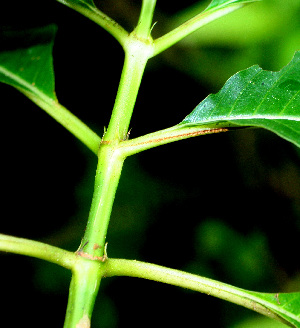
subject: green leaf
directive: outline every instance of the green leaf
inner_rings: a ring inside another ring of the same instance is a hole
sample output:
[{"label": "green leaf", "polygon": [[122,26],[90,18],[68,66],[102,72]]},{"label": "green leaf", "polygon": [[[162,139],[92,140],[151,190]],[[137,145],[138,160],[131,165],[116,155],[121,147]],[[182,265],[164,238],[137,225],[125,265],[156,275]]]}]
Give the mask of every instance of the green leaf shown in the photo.
[{"label": "green leaf", "polygon": [[180,127],[203,126],[215,127],[222,122],[222,127],[239,126],[253,126],[265,128],[276,133],[276,134],[300,147],[300,52],[297,52],[292,60],[288,65],[278,72],[266,71],[257,66],[253,66],[234,75],[227,81],[222,89],[216,94],[210,95],[195,108],[179,125]]},{"label": "green leaf", "polygon": [[288,293],[263,293],[253,292],[247,291],[247,292],[252,300],[260,304],[265,306],[273,312],[274,312],[287,321],[294,327],[300,327],[300,292]]},{"label": "green leaf", "polygon": [[213,0],[210,4],[206,9],[207,10],[212,10],[210,9],[216,10],[214,9],[220,10],[220,9],[230,5],[234,5],[241,4],[249,3],[257,1],[261,1],[259,0]]},{"label": "green leaf", "polygon": [[28,31],[22,33],[9,41],[6,46],[7,50],[0,53],[0,81],[11,85],[17,88],[23,92],[33,93],[39,96],[44,95],[56,101],[56,96],[54,90],[54,76],[52,64],[52,50],[56,28],[54,25]]}]

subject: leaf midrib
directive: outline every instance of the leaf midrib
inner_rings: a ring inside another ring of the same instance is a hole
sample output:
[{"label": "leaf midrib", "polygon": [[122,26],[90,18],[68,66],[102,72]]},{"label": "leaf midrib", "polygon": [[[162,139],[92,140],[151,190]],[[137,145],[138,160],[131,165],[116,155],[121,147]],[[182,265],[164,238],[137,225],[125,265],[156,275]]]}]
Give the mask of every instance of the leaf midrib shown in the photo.
[{"label": "leaf midrib", "polygon": [[48,103],[52,101],[57,101],[56,97],[52,98],[47,95],[36,87],[31,84],[33,83],[29,83],[18,75],[13,73],[2,66],[0,66],[0,72],[12,80],[15,84],[14,86],[18,89],[22,92],[23,90],[20,90],[20,86],[21,86],[25,89],[24,91],[29,91],[34,94],[41,100]]},{"label": "leaf midrib", "polygon": [[[201,120],[201,124],[206,123],[211,123],[219,121],[225,121],[246,120],[254,120],[258,119],[275,120],[283,120],[296,121],[300,121],[300,117],[295,116],[291,115],[279,115],[273,114],[275,115],[265,114],[258,114],[254,115],[250,114],[244,114],[242,115],[233,115],[228,117],[227,115],[217,116],[216,116],[211,119],[207,119]],[[197,124],[200,120],[192,122],[188,120],[182,120],[184,121],[180,124]]]}]

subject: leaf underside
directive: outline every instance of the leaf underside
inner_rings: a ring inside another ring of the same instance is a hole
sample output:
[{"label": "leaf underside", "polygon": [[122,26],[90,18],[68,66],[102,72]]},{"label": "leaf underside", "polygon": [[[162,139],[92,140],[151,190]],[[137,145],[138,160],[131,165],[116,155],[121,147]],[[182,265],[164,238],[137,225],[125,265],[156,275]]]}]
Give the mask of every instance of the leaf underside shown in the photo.
[{"label": "leaf underside", "polygon": [[273,312],[277,314],[285,320],[291,325],[289,326],[300,328],[300,292],[288,293],[273,293],[275,294],[267,293],[262,293],[254,292],[246,291],[252,299],[265,306]]},{"label": "leaf underside", "polygon": [[222,126],[250,126],[261,127],[269,130],[300,147],[300,52],[296,52],[295,56],[289,64],[278,72],[266,71],[256,65],[235,74],[229,79],[218,93],[210,95],[199,104],[179,125],[180,127],[203,125],[213,126],[218,123],[222,123]]},{"label": "leaf underside", "polygon": [[17,88],[24,93],[28,92],[32,94],[37,94],[45,96],[50,99],[56,101],[53,66],[52,59],[52,50],[56,29],[57,28],[53,25],[42,28],[19,33],[17,33],[15,38],[11,38],[5,49],[0,54],[0,82],[9,84]]}]

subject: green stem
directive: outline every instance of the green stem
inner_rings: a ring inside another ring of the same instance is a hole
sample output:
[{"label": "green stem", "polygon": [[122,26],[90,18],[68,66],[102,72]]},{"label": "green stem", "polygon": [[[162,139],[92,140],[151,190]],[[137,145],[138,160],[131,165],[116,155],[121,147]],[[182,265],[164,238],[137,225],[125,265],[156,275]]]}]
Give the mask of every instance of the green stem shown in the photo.
[{"label": "green stem", "polygon": [[92,4],[92,1],[89,1],[90,3],[86,3],[89,2],[80,0],[79,1],[67,0],[56,0],[59,2],[75,10],[90,19],[103,28],[108,32],[123,46],[123,45],[127,38],[129,33],[127,31],[111,18],[102,12]]},{"label": "green stem", "polygon": [[182,140],[197,136],[216,133],[224,132],[229,131],[228,124],[223,128],[221,124],[213,126],[213,125],[192,126],[181,124],[179,124],[172,127],[152,133],[136,138],[125,141],[119,145],[119,149],[122,151],[125,156],[130,156],[149,149],[163,145],[173,142]]},{"label": "green stem", "polygon": [[64,328],[86,327],[90,327],[90,322],[95,301],[99,288],[102,276],[102,268],[98,261],[82,260],[77,262],[74,268],[71,282],[68,303],[65,320]]},{"label": "green stem", "polygon": [[101,138],[83,122],[57,101],[52,100],[52,99],[45,96],[41,93],[36,94],[35,92],[24,91],[20,89],[21,92],[53,118],[70,132],[93,152],[97,155],[101,139]]},{"label": "green stem", "polygon": [[121,174],[124,158],[121,153],[116,150],[110,145],[102,144],[100,148],[98,165],[96,173],[95,182],[94,193],[87,225],[81,245],[83,252],[87,253],[95,257],[102,257],[104,254],[105,240],[115,195]]},{"label": "green stem", "polygon": [[118,141],[125,140],[127,135],[128,130],[133,110],[136,100],[145,67],[149,57],[151,56],[152,47],[140,41],[137,37],[134,32],[133,32],[128,39],[125,45],[125,59],[122,73],[118,91],[113,110],[109,124],[105,135],[103,141],[107,143],[118,140]]},{"label": "green stem", "polygon": [[136,34],[140,36],[143,39],[148,39],[150,36],[151,29],[153,16],[155,7],[156,5],[156,0],[143,0],[141,11],[139,19],[138,24],[135,30]]},{"label": "green stem", "polygon": [[[104,253],[105,241],[106,235],[111,213],[115,195],[121,174],[123,163],[125,159],[124,153],[117,147],[126,139],[133,110],[146,64],[152,53],[152,46],[151,39],[142,39],[141,33],[145,33],[145,27],[141,30],[134,30],[128,37],[124,45],[125,55],[125,60],[118,90],[110,121],[106,132],[101,143],[98,155],[99,160],[96,174],[94,192],[91,208],[85,233],[80,247],[84,247],[84,252],[94,257],[102,257]],[[154,10],[155,1],[151,1],[153,6],[147,8],[148,15],[150,9]],[[143,15],[146,15],[144,6],[144,11],[141,15],[140,21],[144,21]],[[149,36],[150,26],[148,19],[148,34]]]},{"label": "green stem", "polygon": [[199,14],[194,17],[168,33],[159,38],[154,41],[154,51],[153,56],[154,56],[162,52],[181,40],[198,29],[207,24],[233,11],[240,8],[246,4],[238,4],[230,5],[224,8],[217,8],[210,10],[205,11]]},{"label": "green stem", "polygon": [[95,180],[94,192],[86,230],[79,249],[77,255],[87,258],[87,265],[83,265],[81,261],[78,267],[74,268],[70,289],[68,305],[65,324],[65,328],[74,327],[89,327],[95,299],[100,285],[101,273],[101,266],[98,261],[106,261],[105,242],[113,204],[121,173],[125,155],[118,147],[126,138],[133,110],[145,67],[148,60],[152,55],[153,48],[150,33],[150,28],[155,2],[147,0],[143,4],[139,27],[130,34],[123,43],[125,58],[123,69],[117,94],[109,125],[100,145],[98,155],[98,163]]},{"label": "green stem", "polygon": [[68,269],[72,269],[74,264],[75,254],[64,250],[60,248],[49,245],[44,243],[22,238],[20,238],[2,234],[0,234],[0,251],[9,252],[22,255],[33,257],[51,262],[59,265]]},{"label": "green stem", "polygon": [[255,311],[278,321],[288,324],[288,322],[276,313],[270,310],[270,304],[262,305],[262,300],[257,297],[250,294],[245,290],[217,281],[211,279],[177,270],[149,263],[142,262],[134,260],[112,259],[108,259],[103,268],[105,277],[118,276],[125,276],[141,278],[164,283],[204,293],[245,307]]}]

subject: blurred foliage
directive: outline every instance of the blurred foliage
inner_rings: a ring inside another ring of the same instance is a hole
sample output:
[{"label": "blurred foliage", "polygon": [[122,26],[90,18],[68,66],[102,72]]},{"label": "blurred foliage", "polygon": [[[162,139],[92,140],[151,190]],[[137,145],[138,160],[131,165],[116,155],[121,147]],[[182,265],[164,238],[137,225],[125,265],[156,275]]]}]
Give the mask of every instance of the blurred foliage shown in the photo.
[{"label": "blurred foliage", "polygon": [[231,327],[232,328],[254,328],[258,327],[269,328],[282,328],[287,327],[287,326],[279,322],[261,316],[259,317],[255,317],[247,319]]},{"label": "blurred foliage", "polygon": [[[245,288],[267,292],[299,290],[300,271],[297,253],[300,228],[300,187],[299,172],[300,152],[292,145],[267,131],[253,129],[193,139],[151,150],[126,160],[113,212],[108,237],[108,256],[140,259],[203,275]],[[211,24],[149,62],[132,121],[131,137],[168,127],[181,121],[208,93],[217,91],[231,75],[254,64],[259,64],[265,69],[277,70],[287,63],[300,47],[300,0],[265,0],[246,7]],[[13,130],[7,139],[7,131],[2,129],[3,174],[2,233],[40,240],[75,251],[83,233],[92,195],[96,158],[69,134],[13,89],[3,85],[0,89],[2,104],[2,120],[10,125]],[[62,103],[101,134],[108,122],[122,66],[122,51],[112,38],[85,18],[55,2],[55,0],[3,3],[0,13],[1,38],[13,29],[22,29],[55,22],[58,26],[54,55],[56,73],[56,93]],[[146,317],[148,326],[192,326],[201,319],[214,327],[276,327],[263,318],[255,316],[249,311],[211,297],[156,283],[127,278],[115,278],[103,281],[93,317],[93,327],[139,327]],[[12,328],[30,320],[31,327],[38,327],[45,321],[56,328],[62,326],[66,305],[70,273],[53,265],[12,255],[2,255],[1,278],[5,283],[1,292],[5,301],[1,312],[10,319]],[[159,36],[203,8],[207,2],[190,0],[183,2],[158,1],[153,36]],[[140,0],[100,0],[96,4],[131,31],[137,21]]]}]

